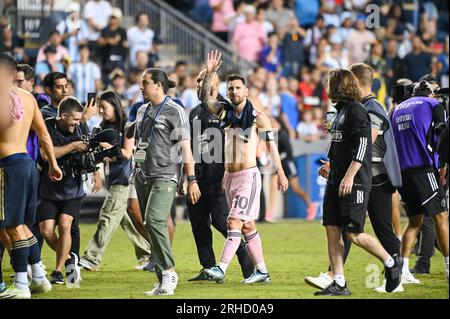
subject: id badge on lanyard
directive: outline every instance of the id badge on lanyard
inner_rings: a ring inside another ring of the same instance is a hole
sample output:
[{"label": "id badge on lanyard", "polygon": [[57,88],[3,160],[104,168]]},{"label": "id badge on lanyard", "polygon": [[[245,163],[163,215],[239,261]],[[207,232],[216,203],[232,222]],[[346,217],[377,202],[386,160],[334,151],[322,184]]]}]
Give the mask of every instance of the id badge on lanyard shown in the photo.
[{"label": "id badge on lanyard", "polygon": [[146,150],[149,145],[149,143],[147,142],[143,142],[140,137],[138,142],[137,149],[134,155],[135,159],[135,162],[139,163],[143,163],[146,159]]}]

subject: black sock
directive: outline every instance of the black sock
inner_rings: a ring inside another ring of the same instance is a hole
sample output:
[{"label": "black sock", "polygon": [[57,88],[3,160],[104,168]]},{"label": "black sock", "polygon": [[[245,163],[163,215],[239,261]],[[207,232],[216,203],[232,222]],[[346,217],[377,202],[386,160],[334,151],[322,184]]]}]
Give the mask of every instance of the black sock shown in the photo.
[{"label": "black sock", "polygon": [[20,240],[12,243],[11,252],[11,264],[14,271],[14,272],[19,273],[27,272],[28,259],[29,253],[29,247],[28,240]]},{"label": "black sock", "polygon": [[41,259],[40,256],[40,251],[38,242],[35,236],[32,236],[32,237],[28,239],[29,247],[29,251],[28,262],[31,266],[32,265],[39,263]]},{"label": "black sock", "polygon": [[72,224],[71,229],[72,244],[71,247],[70,252],[71,252],[75,253],[78,257],[79,259],[80,243],[80,235],[79,224],[78,219],[75,219]]}]

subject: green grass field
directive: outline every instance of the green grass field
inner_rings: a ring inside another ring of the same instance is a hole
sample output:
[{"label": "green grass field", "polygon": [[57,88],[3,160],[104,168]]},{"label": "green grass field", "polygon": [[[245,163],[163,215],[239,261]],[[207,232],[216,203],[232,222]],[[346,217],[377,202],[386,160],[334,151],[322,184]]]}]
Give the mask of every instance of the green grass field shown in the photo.
[{"label": "green grass field", "polygon": [[[189,222],[178,222],[174,243],[174,252],[179,282],[174,298],[294,298],[318,298],[313,296],[315,290],[304,283],[304,275],[316,275],[328,267],[324,229],[319,222],[310,223],[298,221],[290,221],[271,224],[260,224],[259,228],[263,241],[265,257],[273,281],[269,284],[247,286],[240,283],[241,277],[240,269],[236,259],[234,259],[227,273],[225,284],[219,285],[213,282],[189,283],[188,279],[197,273],[200,268]],[[119,228],[104,256],[103,265],[100,272],[82,272],[83,280],[79,289],[68,289],[64,286],[56,286],[53,291],[37,298],[58,298],[62,299],[79,298],[146,298],[143,293],[152,287],[156,279],[154,274],[133,270],[136,263],[134,252],[123,231]],[[449,298],[449,287],[443,271],[443,261],[439,252],[432,260],[431,275],[416,276],[421,280],[422,285],[405,285],[405,292],[394,294],[380,294],[366,287],[366,281],[371,282],[374,264],[380,271],[380,284],[382,264],[354,245],[345,268],[349,287],[353,294],[350,298]],[[95,229],[95,225],[91,224],[81,224],[82,252]],[[43,260],[49,272],[54,268],[55,254],[45,245],[43,252]],[[214,244],[217,259],[219,257],[224,239],[215,231]],[[4,262],[6,282],[11,283],[9,257],[6,256]],[[367,229],[371,232],[371,226],[367,225]],[[413,255],[411,263],[416,259]]]}]

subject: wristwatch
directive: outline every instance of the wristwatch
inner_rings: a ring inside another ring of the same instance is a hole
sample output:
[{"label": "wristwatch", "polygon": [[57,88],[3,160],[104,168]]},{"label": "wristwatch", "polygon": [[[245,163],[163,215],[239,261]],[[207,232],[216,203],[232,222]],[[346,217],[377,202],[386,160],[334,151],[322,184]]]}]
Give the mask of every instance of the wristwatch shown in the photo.
[{"label": "wristwatch", "polygon": [[197,180],[195,175],[189,175],[191,176],[187,176],[187,179],[188,183],[192,182],[196,182]]}]

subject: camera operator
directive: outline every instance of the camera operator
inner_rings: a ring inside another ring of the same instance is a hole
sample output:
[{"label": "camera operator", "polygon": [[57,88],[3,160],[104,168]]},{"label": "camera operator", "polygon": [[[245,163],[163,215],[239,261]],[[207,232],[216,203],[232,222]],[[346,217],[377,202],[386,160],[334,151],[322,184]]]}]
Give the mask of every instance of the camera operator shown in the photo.
[{"label": "camera operator", "polygon": [[[127,121],[119,96],[112,91],[106,91],[99,98],[99,113],[104,118],[100,124],[101,130],[112,129],[117,132],[117,137],[113,144],[120,145],[122,156],[118,156],[112,159],[107,158],[104,164],[106,181],[108,192],[100,212],[99,220],[96,231],[89,243],[79,263],[87,270],[95,271],[99,270],[102,258],[107,247],[115,232],[120,224],[135,249],[135,253],[138,260],[142,259],[149,260],[150,256],[150,244],[139,233],[134,226],[127,212],[127,203],[129,183],[131,172],[131,158],[133,146],[133,140],[125,139],[125,125]],[[104,149],[109,149],[114,146],[104,142],[99,145]]]},{"label": "camera operator", "polygon": [[[435,253],[434,249],[435,245],[439,250],[436,240],[436,235],[434,223],[432,218],[425,216],[418,236],[415,249],[414,249],[418,258],[413,268],[410,269],[411,273],[422,274],[429,274],[430,272],[431,258]],[[428,74],[421,77],[419,81],[426,81],[430,83],[433,91],[433,93],[431,97],[439,100],[442,102],[440,97],[437,96],[436,92],[438,92],[439,86],[438,80],[431,74]],[[441,175],[441,182],[445,187],[445,179]],[[443,158],[441,155],[438,157]]]},{"label": "camera operator", "polygon": [[433,87],[428,81],[421,81],[414,86],[413,97],[398,105],[392,115],[391,120],[394,132],[402,173],[403,187],[399,190],[406,205],[409,221],[402,240],[402,248],[403,266],[402,275],[404,283],[421,283],[411,275],[409,268],[409,256],[418,232],[422,224],[423,215],[433,218],[435,225],[439,246],[444,257],[445,271],[448,280],[449,269],[448,261],[449,245],[448,214],[445,207],[445,194],[443,186],[440,182],[440,177],[444,172],[445,163],[440,159],[436,150],[437,146],[437,137],[445,128],[446,113],[443,105],[433,98]]},{"label": "camera operator", "polygon": [[[51,284],[64,284],[64,278],[62,272],[65,263],[68,272],[68,264],[75,264],[76,275],[75,281],[79,280],[78,258],[79,254],[79,238],[72,238],[71,232],[72,224],[78,224],[79,213],[84,195],[82,174],[72,174],[73,164],[71,158],[74,154],[86,151],[88,146],[81,138],[89,132],[80,123],[83,113],[83,107],[77,99],[70,97],[65,97],[60,103],[57,117],[50,117],[44,122],[55,146],[55,155],[63,171],[63,179],[58,182],[52,182],[45,174],[41,174],[39,189],[39,197],[40,201],[37,209],[37,213],[41,231],[47,243],[56,253],[56,267],[51,276]],[[46,158],[41,151],[41,164],[43,172],[47,171],[48,167]],[[94,183],[93,192],[97,192],[102,184]],[[58,226],[58,237],[55,232],[55,226]],[[97,177],[99,172],[94,172]]]}]

